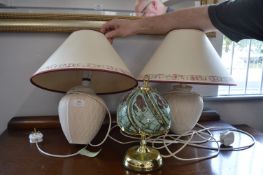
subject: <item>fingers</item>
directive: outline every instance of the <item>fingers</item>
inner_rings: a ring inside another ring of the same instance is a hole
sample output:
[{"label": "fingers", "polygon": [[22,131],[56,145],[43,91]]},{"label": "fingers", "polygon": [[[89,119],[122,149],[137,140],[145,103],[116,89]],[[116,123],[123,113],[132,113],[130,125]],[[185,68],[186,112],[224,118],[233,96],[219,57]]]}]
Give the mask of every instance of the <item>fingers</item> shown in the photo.
[{"label": "fingers", "polygon": [[110,24],[110,22],[105,22],[107,23],[103,24],[100,30],[100,32],[104,33],[104,34],[108,31]]},{"label": "fingers", "polygon": [[105,34],[106,33],[109,31],[114,30],[118,24],[118,22],[116,25],[116,20],[114,19],[110,21],[109,21],[102,25],[101,29],[100,30],[101,32]]},{"label": "fingers", "polygon": [[115,30],[112,30],[106,33],[105,36],[108,38],[112,38],[112,39],[117,37],[121,37],[122,36],[118,29],[113,29]]},{"label": "fingers", "polygon": [[113,20],[112,20],[108,22],[107,22],[101,27],[100,31],[104,34],[105,34],[105,36],[109,41],[111,44],[113,41],[114,36],[115,38],[116,32],[116,27],[117,29],[116,25],[115,25]]},{"label": "fingers", "polygon": [[118,37],[126,37],[133,34],[132,31],[132,21],[121,19],[114,19],[110,21],[105,23],[100,30],[103,34],[104,33],[108,40],[111,41],[115,38]]},{"label": "fingers", "polygon": [[118,37],[122,37],[121,32],[118,32],[120,31],[116,28],[110,31],[106,32],[105,37],[112,43],[114,38]]},{"label": "fingers", "polygon": [[107,38],[123,37],[126,30],[126,26],[123,24],[125,24],[123,20],[121,19],[114,19],[104,24],[101,29],[101,32],[105,34]]}]

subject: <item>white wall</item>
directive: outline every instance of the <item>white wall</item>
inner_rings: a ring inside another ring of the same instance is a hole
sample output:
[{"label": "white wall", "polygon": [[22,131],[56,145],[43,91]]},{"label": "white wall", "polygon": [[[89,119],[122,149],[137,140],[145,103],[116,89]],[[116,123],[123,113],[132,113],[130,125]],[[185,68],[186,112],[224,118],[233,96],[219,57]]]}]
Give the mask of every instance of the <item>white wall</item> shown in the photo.
[{"label": "white wall", "polygon": [[220,101],[222,100],[216,101],[209,101],[205,103],[207,107],[216,110],[220,115],[222,120],[226,121],[233,124],[247,124],[263,132],[263,99],[259,100],[260,99],[257,99],[253,100],[228,100]]},{"label": "white wall", "polygon": [[[48,57],[64,40],[68,34],[56,33],[0,33],[0,120],[0,134],[6,127],[8,122],[13,116],[34,115],[52,115],[57,114],[57,104],[62,95],[42,90],[31,85],[29,81],[30,77]],[[124,60],[128,67],[136,76],[153,52],[159,45],[162,38],[150,36],[137,36],[124,39],[115,40],[113,45],[117,51]],[[219,102],[207,102],[206,105],[211,108],[218,110],[223,120],[233,123],[247,123],[263,132],[263,120],[262,101],[237,101],[227,102],[221,101]],[[118,94],[103,97],[106,101],[110,109],[114,111],[117,105],[124,94]],[[0,3],[5,2],[11,4],[24,2],[33,5],[32,2],[38,3],[43,2],[51,3],[51,0],[36,1],[24,0],[19,1],[11,0],[0,0]],[[195,88],[203,94],[208,93],[214,94],[214,87],[205,90],[202,86]],[[220,38],[211,40],[218,51],[221,49]],[[131,0],[126,0],[130,5],[121,5],[132,9]],[[119,3],[124,2],[124,0],[110,0]],[[86,1],[89,2],[107,2],[109,1]],[[62,1],[66,3],[71,1]],[[85,2],[81,0],[78,2]]]},{"label": "white wall", "polygon": [[[57,47],[61,44],[68,35],[69,34],[55,33],[0,33],[0,104],[0,110],[1,114],[0,119],[0,132],[2,132],[6,127],[8,121],[15,116],[51,115],[57,114],[57,105],[60,99],[63,94],[54,93],[40,89],[32,85],[29,80],[31,76]],[[160,44],[162,37],[152,36],[134,36],[124,39],[118,39],[114,41],[113,45],[116,50],[124,60],[128,67],[136,77],[149,58]],[[221,101],[218,102],[207,102],[206,105],[211,108],[217,110],[220,114],[223,120],[232,123],[246,123],[260,130],[263,130],[263,107],[263,101],[233,101],[229,102]],[[118,104],[124,95],[123,93],[113,95],[103,96],[111,111],[115,111]],[[199,85],[196,89],[200,92],[204,94],[210,91],[209,94],[214,92],[214,88],[210,90]]]},{"label": "white wall", "polygon": [[[1,112],[0,121],[0,133],[5,128],[8,120],[17,115],[26,115],[30,113],[31,115],[46,114],[53,114],[57,112],[53,106],[57,105],[57,99],[53,93],[46,92],[32,86],[29,81],[30,77],[45,60],[56,48],[59,45],[63,42],[66,35],[64,34],[50,34],[40,33],[42,34],[34,33],[0,33],[0,83],[1,81],[0,90],[0,114]],[[48,102],[43,102],[42,98],[50,98]]]},{"label": "white wall", "polygon": [[[31,76],[66,38],[69,34],[57,33],[0,33],[0,83],[0,107],[1,115],[0,132],[4,130],[6,127],[8,120],[15,116],[51,115],[57,114],[57,106],[59,101],[63,94],[54,93],[40,89],[32,85],[29,80]],[[135,77],[137,76],[153,53],[159,45],[163,38],[162,36],[134,36],[124,39],[117,39],[113,41],[113,46],[122,58]],[[116,111],[116,108],[125,93],[103,96],[107,104],[111,111]],[[212,95],[215,91],[215,87],[207,87],[205,91],[202,86],[197,86],[194,88],[202,94],[207,94]],[[158,85],[160,90],[169,88],[168,85]]]},{"label": "white wall", "polygon": [[[8,121],[14,116],[51,115],[57,114],[57,108],[58,102],[62,95],[63,94],[54,93],[42,90],[32,85],[29,80],[31,76],[66,38],[69,34],[47,33],[0,33],[0,83],[1,81],[0,90],[0,110],[1,114],[0,121],[0,132],[2,132],[6,127]],[[113,45],[117,51],[124,60],[128,67],[134,75],[138,75],[138,74],[154,51],[160,43],[161,39],[160,37],[143,36],[138,37],[134,36],[127,39],[118,39],[114,41]],[[118,104],[124,94],[119,94],[115,95],[103,96],[111,111],[115,111]]]}]

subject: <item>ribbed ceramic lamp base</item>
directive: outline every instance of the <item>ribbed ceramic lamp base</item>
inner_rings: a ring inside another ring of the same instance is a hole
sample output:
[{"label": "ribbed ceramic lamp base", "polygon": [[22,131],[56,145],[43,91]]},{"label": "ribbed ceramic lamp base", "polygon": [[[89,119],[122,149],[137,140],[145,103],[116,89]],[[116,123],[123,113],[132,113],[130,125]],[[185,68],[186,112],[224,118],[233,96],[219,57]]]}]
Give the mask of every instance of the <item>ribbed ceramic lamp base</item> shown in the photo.
[{"label": "ribbed ceramic lamp base", "polygon": [[135,146],[128,149],[124,159],[123,163],[125,167],[126,168],[133,171],[140,172],[149,172],[157,170],[163,165],[163,161],[161,156],[158,150],[148,147]]}]

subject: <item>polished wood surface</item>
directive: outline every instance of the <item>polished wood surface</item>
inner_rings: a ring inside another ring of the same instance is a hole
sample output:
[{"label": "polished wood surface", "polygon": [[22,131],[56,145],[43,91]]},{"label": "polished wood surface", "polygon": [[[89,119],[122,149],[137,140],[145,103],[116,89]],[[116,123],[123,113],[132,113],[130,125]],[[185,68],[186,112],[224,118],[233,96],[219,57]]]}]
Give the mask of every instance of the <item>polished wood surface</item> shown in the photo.
[{"label": "polished wood surface", "polygon": [[[11,121],[8,128],[0,137],[0,175],[10,175],[14,174],[27,175],[35,174],[48,175],[54,175],[58,174],[65,175],[101,175],[108,174],[117,175],[121,174],[128,175],[132,175],[139,174],[124,169],[121,163],[126,151],[131,145],[122,145],[108,139],[103,146],[94,150],[102,149],[101,153],[96,158],[90,158],[79,155],[71,158],[54,158],[43,155],[37,149],[35,144],[30,144],[28,139],[31,129],[23,127],[13,127]],[[164,159],[164,166],[158,171],[150,173],[156,175],[172,175],[209,174],[236,175],[244,174],[249,175],[263,174],[263,168],[262,164],[263,160],[263,146],[258,141],[254,146],[246,150],[240,151],[222,151],[217,157],[201,161],[197,161],[185,162],[177,160],[173,158]],[[70,145],[66,140],[60,128],[55,126],[49,127],[39,129],[44,135],[44,141],[40,143],[40,147],[49,153],[60,154],[69,154],[81,149],[84,145]],[[193,156],[202,156],[213,153],[212,151],[188,147],[178,155],[187,158]],[[234,127],[218,119],[219,120],[208,120],[200,123],[206,126],[229,127]],[[234,146],[243,145],[249,142],[249,138],[238,133],[236,139]],[[239,128],[246,130],[258,138],[262,139],[262,134],[245,126]],[[105,124],[96,138],[95,142],[99,140],[101,136],[105,134],[106,125]],[[122,139],[117,128],[110,135]],[[174,143],[173,148],[175,149],[181,146]],[[218,138],[218,132],[214,135]],[[22,124],[23,116],[20,120]],[[34,123],[31,123],[33,128]],[[36,124],[35,126],[40,126]]]},{"label": "polished wood surface", "polygon": [[263,133],[261,132],[259,132],[255,129],[245,124],[237,124],[239,125],[234,125],[234,127],[248,132],[254,136],[256,140],[262,144],[263,144]]}]

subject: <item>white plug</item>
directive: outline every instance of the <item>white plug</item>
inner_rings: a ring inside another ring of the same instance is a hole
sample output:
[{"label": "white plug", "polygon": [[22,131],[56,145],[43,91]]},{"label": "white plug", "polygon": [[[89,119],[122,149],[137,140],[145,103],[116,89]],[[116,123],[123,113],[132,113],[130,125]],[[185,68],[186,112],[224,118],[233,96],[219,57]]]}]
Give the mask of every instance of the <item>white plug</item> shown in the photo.
[{"label": "white plug", "polygon": [[225,146],[230,146],[234,141],[234,133],[231,131],[227,131],[220,133],[220,142]]},{"label": "white plug", "polygon": [[29,139],[30,143],[36,143],[44,141],[43,140],[43,134],[39,131],[36,132],[36,131],[33,132],[29,134]]}]

